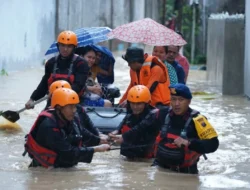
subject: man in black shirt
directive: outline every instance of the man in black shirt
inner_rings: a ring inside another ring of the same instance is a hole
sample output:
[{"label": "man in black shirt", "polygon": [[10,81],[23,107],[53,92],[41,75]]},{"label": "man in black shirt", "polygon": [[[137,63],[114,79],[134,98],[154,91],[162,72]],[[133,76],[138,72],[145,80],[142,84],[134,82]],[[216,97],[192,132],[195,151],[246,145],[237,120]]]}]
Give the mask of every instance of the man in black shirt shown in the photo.
[{"label": "man in black shirt", "polygon": [[160,166],[166,168],[170,169],[174,171],[186,173],[197,174],[198,172],[197,165],[199,158],[202,154],[211,153],[217,150],[219,143],[217,136],[218,136],[215,130],[203,115],[201,115],[198,111],[194,110],[189,107],[190,103],[191,103],[192,95],[189,89],[186,85],[178,83],[170,86],[171,96],[171,105],[172,107],[164,118],[164,124],[162,125],[160,134],[157,138],[156,143],[158,146],[156,153],[156,157],[155,164]]},{"label": "man in black shirt", "polygon": [[[107,144],[97,145],[100,141],[95,138],[88,139],[85,128],[81,124],[77,112],[77,105],[79,102],[79,98],[76,92],[70,89],[64,88],[59,88],[53,92],[51,100],[51,109],[41,112],[26,138],[25,148],[25,152],[28,152],[32,160],[30,167],[42,166],[47,168],[50,167],[71,167],[78,164],[80,162],[90,163],[95,152],[103,152],[109,150],[110,146]],[[86,141],[87,139],[90,147],[82,146],[86,145]]]},{"label": "man in black shirt", "polygon": [[24,105],[28,109],[33,108],[30,106],[33,101],[36,101],[41,98],[45,96],[48,92],[49,87],[54,81],[59,80],[65,80],[70,83],[73,90],[78,93],[80,97],[83,93],[87,77],[88,77],[89,69],[87,62],[82,58],[74,53],[77,46],[77,37],[75,33],[71,31],[64,31],[59,34],[57,41],[57,46],[59,50],[59,55],[51,58],[47,62],[45,66],[45,73],[40,83],[37,88],[32,94],[29,101]]},{"label": "man in black shirt", "polygon": [[149,89],[143,85],[136,85],[129,90],[127,98],[128,102],[127,107],[127,114],[119,126],[118,129],[109,134],[110,138],[116,142],[116,143],[121,144],[121,155],[125,156],[128,158],[150,158],[154,157],[154,146],[155,140],[159,132],[160,127],[160,123],[158,119],[159,110],[154,108],[155,107],[150,106],[151,97]]}]

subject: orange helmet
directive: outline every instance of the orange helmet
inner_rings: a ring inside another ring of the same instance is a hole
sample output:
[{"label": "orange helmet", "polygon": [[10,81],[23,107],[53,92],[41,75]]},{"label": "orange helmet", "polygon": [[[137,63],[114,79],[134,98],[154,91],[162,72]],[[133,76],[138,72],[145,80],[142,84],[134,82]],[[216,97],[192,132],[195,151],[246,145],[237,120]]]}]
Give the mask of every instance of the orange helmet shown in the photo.
[{"label": "orange helmet", "polygon": [[129,90],[127,97],[127,100],[130,102],[136,103],[140,102],[149,103],[151,100],[151,95],[149,90],[146,86],[142,85],[137,85],[133,87]]},{"label": "orange helmet", "polygon": [[61,32],[58,36],[57,41],[57,43],[59,43],[67,45],[73,45],[77,46],[78,41],[77,38],[76,34],[74,32],[70,31],[65,31]]},{"label": "orange helmet", "polygon": [[57,89],[53,92],[51,100],[51,107],[54,108],[55,108],[56,105],[65,106],[71,104],[77,104],[79,103],[79,99],[78,94],[74,91],[70,89],[62,88],[58,88],[60,89]]},{"label": "orange helmet", "polygon": [[61,88],[66,88],[71,89],[71,86],[67,81],[63,80],[59,80],[54,82],[50,85],[49,92],[51,95],[56,89]]}]

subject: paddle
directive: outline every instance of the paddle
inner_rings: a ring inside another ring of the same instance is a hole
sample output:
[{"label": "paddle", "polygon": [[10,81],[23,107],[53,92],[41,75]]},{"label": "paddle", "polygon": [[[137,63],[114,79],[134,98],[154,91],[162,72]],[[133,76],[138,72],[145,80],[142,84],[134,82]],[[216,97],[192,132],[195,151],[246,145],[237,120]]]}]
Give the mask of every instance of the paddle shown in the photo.
[{"label": "paddle", "polygon": [[[1,117],[2,116],[6,119],[14,123],[18,120],[20,119],[19,113],[20,113],[26,110],[27,108],[25,107],[17,111],[13,111],[9,110],[6,111],[1,113]],[[30,105],[32,107],[41,102],[47,99],[48,99],[49,95],[46,95],[46,96],[34,102]]]}]

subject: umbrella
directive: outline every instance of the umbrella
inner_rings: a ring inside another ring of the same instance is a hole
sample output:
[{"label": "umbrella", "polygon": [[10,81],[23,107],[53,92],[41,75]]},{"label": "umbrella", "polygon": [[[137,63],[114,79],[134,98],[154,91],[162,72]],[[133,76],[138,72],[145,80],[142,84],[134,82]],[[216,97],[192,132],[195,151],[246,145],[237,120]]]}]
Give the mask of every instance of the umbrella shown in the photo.
[{"label": "umbrella", "polygon": [[[107,70],[109,70],[110,64],[114,67],[115,60],[111,51],[107,48],[103,46],[95,45],[90,45],[95,51],[103,53],[102,54],[102,55],[99,65],[102,69]],[[99,73],[98,72],[97,78],[99,83],[113,83],[114,81],[114,73],[110,76],[106,76]]]},{"label": "umbrella", "polygon": [[186,44],[186,41],[178,34],[174,31],[164,26],[149,18],[145,18],[145,19],[140,20],[119,26],[107,34],[110,39],[115,38],[126,42],[137,43],[142,43],[147,45],[160,46],[165,46],[169,45],[182,46]]},{"label": "umbrella", "polygon": [[90,47],[95,51],[97,52],[101,52],[102,54],[102,60],[105,62],[109,62],[110,60],[113,64],[115,61],[115,60],[111,51],[107,48],[106,47],[92,44],[90,45],[89,45],[81,47],[77,47],[75,53],[80,55],[81,53],[82,55],[85,50],[85,48]]},{"label": "umbrella", "polygon": [[115,62],[115,60],[111,51],[107,48],[103,46],[95,45],[90,45],[95,51],[100,52],[103,54],[103,57],[108,58],[113,62]]},{"label": "umbrella", "polygon": [[[89,28],[81,28],[74,31],[76,33],[78,40],[78,47],[81,47],[92,44],[96,44],[100,42],[108,40],[108,37],[105,35],[111,31],[112,30],[108,27],[91,27]],[[57,46],[56,43],[58,42],[54,42],[50,47],[45,54],[46,55],[53,54],[58,52]]]}]

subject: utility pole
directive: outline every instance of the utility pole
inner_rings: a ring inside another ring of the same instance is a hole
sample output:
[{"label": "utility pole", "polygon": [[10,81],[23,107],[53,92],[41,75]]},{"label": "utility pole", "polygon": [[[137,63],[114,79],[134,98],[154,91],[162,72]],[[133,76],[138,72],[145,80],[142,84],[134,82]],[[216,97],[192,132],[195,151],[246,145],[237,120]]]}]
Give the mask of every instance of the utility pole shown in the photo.
[{"label": "utility pole", "polygon": [[182,30],[182,24],[183,10],[183,0],[179,0],[179,2],[178,7],[179,5],[178,9],[179,7],[178,14],[176,25],[176,29],[181,32]]},{"label": "utility pole", "polygon": [[193,11],[192,24],[192,28],[191,43],[191,63],[193,63],[195,55],[195,36],[196,20],[196,8],[198,4],[198,1],[194,2],[192,4]]},{"label": "utility pole", "polygon": [[129,21],[132,22],[134,18],[134,12],[133,14],[134,5],[133,0],[130,0],[129,3]]},{"label": "utility pole", "polygon": [[165,25],[166,13],[166,0],[163,0],[162,4],[163,8],[162,15],[162,25]]},{"label": "utility pole", "polygon": [[55,8],[56,6],[55,13],[55,26],[54,30],[55,34],[55,38],[58,34],[59,32],[59,10],[58,12],[59,6],[59,0],[56,0],[56,4]]},{"label": "utility pole", "polygon": [[203,0],[202,9],[202,22],[203,28],[202,26],[203,34],[203,54],[206,54],[206,26],[207,22],[206,17],[206,0]]},{"label": "utility pole", "polygon": [[[111,29],[114,29],[114,25],[113,22],[114,24],[113,18],[114,20],[114,2],[115,1],[111,0],[111,5],[110,10],[111,8],[110,12],[111,16],[110,14],[110,25]],[[112,52],[112,40],[109,40],[109,48]]]}]

